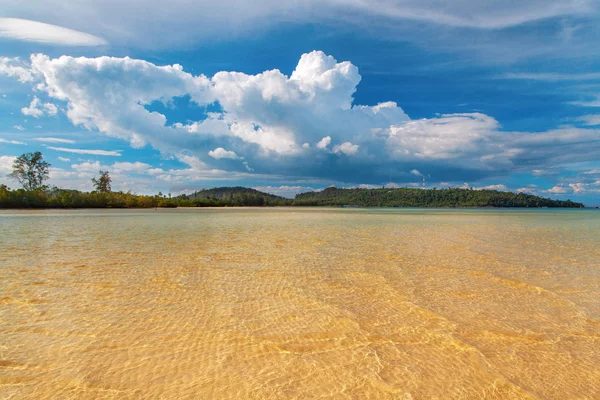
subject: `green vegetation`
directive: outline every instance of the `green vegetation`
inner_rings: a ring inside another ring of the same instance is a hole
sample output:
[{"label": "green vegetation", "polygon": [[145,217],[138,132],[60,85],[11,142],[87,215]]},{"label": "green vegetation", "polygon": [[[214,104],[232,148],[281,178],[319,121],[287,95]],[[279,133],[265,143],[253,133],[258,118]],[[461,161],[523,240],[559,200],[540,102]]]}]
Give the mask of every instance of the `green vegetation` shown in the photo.
[{"label": "green vegetation", "polygon": [[503,192],[492,190],[446,189],[367,189],[339,189],[331,187],[319,192],[299,193],[294,200],[288,199],[245,187],[224,187],[200,190],[189,195],[182,195],[175,197],[165,196],[161,193],[153,196],[111,191],[112,179],[107,171],[99,171],[99,177],[91,180],[96,190],[90,193],[56,188],[49,189],[44,183],[48,178],[48,171],[50,164],[44,161],[41,152],[24,154],[16,159],[13,165],[13,171],[9,176],[19,182],[24,188],[13,191],[5,185],[0,185],[0,208],[143,208],[168,207],[278,206],[350,206],[373,207],[558,207],[581,208],[583,204],[570,201],[553,200],[521,193]]},{"label": "green vegetation", "polygon": [[21,189],[15,190],[11,190],[5,185],[0,185],[0,208],[119,208],[140,208],[163,207],[176,207],[179,205],[170,199],[157,196],[148,196],[119,192],[102,192],[96,191],[87,193],[74,190],[70,190],[54,188],[47,190],[27,190]]},{"label": "green vegetation", "polygon": [[570,201],[553,200],[536,196],[521,193],[503,192],[494,190],[450,189],[417,189],[405,188],[389,189],[385,188],[377,189],[339,189],[332,187],[319,192],[313,192],[298,194],[292,205],[301,206],[345,206],[378,207],[557,207],[580,208],[583,204]]},{"label": "green vegetation", "polygon": [[11,190],[5,185],[0,185],[0,208],[143,208],[166,207],[214,207],[237,206],[350,206],[373,207],[564,207],[575,208],[584,207],[581,203],[548,199],[521,193],[502,192],[490,190],[446,189],[346,189],[328,188],[323,191],[298,194],[294,200],[283,198],[244,187],[228,187],[203,190],[192,194],[173,197],[158,195],[151,196],[120,192],[84,192],[54,188],[47,190],[42,189],[30,190],[21,189]]},{"label": "green vegetation", "polygon": [[0,208],[144,208],[167,207],[213,207],[236,206],[270,206],[291,205],[291,200],[246,188],[220,188],[200,191],[189,196],[185,195],[174,197],[168,197],[161,194],[152,196],[120,192],[104,191],[83,192],[56,188],[48,189],[24,190],[26,189],[11,190],[5,185],[0,185]]},{"label": "green vegetation", "polygon": [[104,193],[112,191],[111,190],[111,184],[112,180],[110,176],[108,171],[104,171],[100,170],[99,173],[100,175],[97,180],[96,178],[92,178],[92,183],[93,183],[96,190],[96,191]]},{"label": "green vegetation", "polygon": [[41,152],[37,151],[37,152],[23,154],[14,161],[13,166],[13,170],[9,177],[19,182],[25,190],[35,190],[45,188],[44,181],[48,179],[50,164],[44,161]]},{"label": "green vegetation", "polygon": [[188,201],[195,202],[200,204],[208,202],[213,205],[240,206],[280,206],[291,205],[293,200],[266,193],[250,188],[241,187],[222,187],[210,189],[205,189],[183,197]]}]

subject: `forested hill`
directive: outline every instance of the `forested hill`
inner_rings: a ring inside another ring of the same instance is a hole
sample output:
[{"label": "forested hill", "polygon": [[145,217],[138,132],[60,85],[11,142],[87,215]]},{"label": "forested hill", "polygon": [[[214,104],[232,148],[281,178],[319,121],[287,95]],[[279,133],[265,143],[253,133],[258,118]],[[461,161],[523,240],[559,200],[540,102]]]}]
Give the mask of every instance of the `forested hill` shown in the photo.
[{"label": "forested hill", "polygon": [[340,189],[331,187],[319,192],[298,193],[292,205],[301,206],[344,206],[342,205],[369,207],[558,207],[577,208],[584,207],[582,203],[549,199],[522,193],[503,192],[494,190],[450,189],[422,189],[400,188],[390,189],[386,188],[376,189]]},{"label": "forested hill", "polygon": [[12,190],[5,185],[0,185],[0,208],[134,208],[169,207],[280,206],[343,206],[382,207],[569,207],[574,208],[583,207],[582,203],[554,200],[520,193],[502,192],[489,190],[447,189],[345,189],[329,188],[319,192],[311,192],[299,194],[293,200],[243,187],[224,187],[202,190],[189,195],[182,195],[175,197],[161,195],[137,195],[130,193],[106,191],[83,192],[56,188],[29,190],[20,189]]},{"label": "forested hill", "polygon": [[182,197],[193,202],[204,205],[200,203],[214,203],[214,205],[230,205],[253,206],[289,205],[292,200],[256,190],[251,188],[241,187],[221,187],[209,189],[204,189]]}]

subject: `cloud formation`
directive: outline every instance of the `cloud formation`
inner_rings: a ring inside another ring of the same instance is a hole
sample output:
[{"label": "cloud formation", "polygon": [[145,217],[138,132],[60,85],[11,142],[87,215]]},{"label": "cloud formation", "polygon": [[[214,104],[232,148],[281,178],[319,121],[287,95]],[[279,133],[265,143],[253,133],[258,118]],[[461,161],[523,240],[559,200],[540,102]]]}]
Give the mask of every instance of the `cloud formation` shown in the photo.
[{"label": "cloud formation", "polygon": [[[471,181],[518,172],[528,173],[574,162],[597,161],[600,150],[599,130],[568,127],[542,132],[504,132],[499,122],[491,116],[481,113],[444,114],[425,119],[411,120],[397,103],[384,100],[376,105],[356,105],[353,97],[361,78],[357,67],[348,61],[339,62],[319,50],[302,55],[294,71],[288,76],[276,69],[253,75],[237,72],[221,71],[211,77],[189,74],[179,65],[158,66],[147,61],[113,57],[79,58],[64,56],[52,59],[44,54],[33,55],[28,64],[12,60],[4,73],[28,84],[64,105],[67,117],[76,126],[128,141],[135,148],[150,145],[168,157],[175,157],[190,167],[185,172],[157,175],[179,182],[218,176],[283,176],[289,181],[305,179],[373,184],[388,182],[391,175],[396,182],[414,182],[416,170],[433,181]],[[184,95],[201,108],[210,106],[213,111],[199,115],[198,120],[168,123],[165,115],[148,109],[155,102],[169,103]],[[71,149],[48,147],[55,150],[75,153],[119,156],[117,151]]]},{"label": "cloud formation", "polygon": [[39,100],[37,96],[34,97],[29,106],[30,107],[25,107],[21,109],[22,114],[36,118],[38,118],[44,115],[53,116],[57,114],[58,110],[57,106],[52,103],[43,103]]},{"label": "cloud formation", "polygon": [[33,79],[33,75],[31,69],[23,66],[20,59],[17,57],[12,58],[6,57],[0,57],[0,74],[2,74],[12,78],[15,78],[22,83],[31,81]]},{"label": "cloud formation", "polygon": [[240,158],[235,152],[226,150],[224,148],[220,147],[215,149],[208,152],[209,156],[215,159],[233,159],[235,160]]},{"label": "cloud formation", "polygon": [[0,177],[4,177],[12,172],[12,170],[13,164],[17,157],[15,156],[0,156]]},{"label": "cloud formation", "polygon": [[26,143],[21,141],[9,140],[1,138],[0,139],[0,143],[14,144],[17,145],[26,145]]},{"label": "cloud formation", "polygon": [[[168,2],[143,2],[139,0],[79,0],[76,7],[61,0],[30,0],[26,2],[11,2],[2,5],[4,15],[18,16],[31,21],[7,18],[2,29],[6,35],[28,40],[78,45],[97,45],[106,43],[99,36],[106,37],[110,41],[129,45],[166,47],[186,43],[244,34],[250,31],[264,30],[281,24],[330,23],[335,19],[348,22],[376,19],[379,27],[400,22],[411,21],[455,28],[497,30],[545,19],[588,15],[594,12],[596,7],[592,0],[534,0],[515,2],[492,0],[485,1],[463,0],[450,2],[439,0],[383,0],[379,1],[349,0],[307,0],[300,2],[291,2],[272,0],[249,2],[241,0],[225,0],[218,2],[206,0],[197,1],[192,8],[188,0],[172,0]],[[67,30],[64,26],[89,33]],[[42,15],[45,23],[35,22]]]},{"label": "cloud formation", "polygon": [[118,151],[99,150],[93,149],[80,149],[68,148],[48,146],[48,149],[63,152],[79,154],[95,155],[102,156],[121,156],[120,152]]},{"label": "cloud formation", "polygon": [[0,18],[0,37],[13,39],[30,42],[68,46],[92,46],[105,45],[108,43],[103,39],[93,35],[63,27],[45,23],[19,18]]},{"label": "cloud formation", "polygon": [[69,139],[62,138],[48,137],[38,137],[33,139],[34,140],[39,142],[50,143],[55,143],[74,144],[75,142],[76,141]]}]

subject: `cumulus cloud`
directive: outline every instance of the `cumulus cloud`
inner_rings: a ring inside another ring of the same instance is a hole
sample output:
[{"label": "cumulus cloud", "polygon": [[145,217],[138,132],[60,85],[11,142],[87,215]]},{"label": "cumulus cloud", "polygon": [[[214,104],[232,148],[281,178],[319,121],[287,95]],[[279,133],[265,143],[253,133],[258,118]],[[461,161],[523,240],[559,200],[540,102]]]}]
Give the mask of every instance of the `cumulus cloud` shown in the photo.
[{"label": "cumulus cloud", "polygon": [[333,152],[337,154],[341,153],[346,155],[351,156],[356,154],[360,146],[356,145],[355,145],[350,142],[344,142],[343,144],[337,145],[333,148]]},{"label": "cumulus cloud", "polygon": [[547,190],[548,193],[553,194],[568,194],[573,192],[572,188],[558,185]]},{"label": "cumulus cloud", "polygon": [[[475,181],[482,178],[517,172],[543,171],[571,162],[595,161],[600,153],[599,130],[568,127],[542,132],[505,132],[496,118],[482,113],[441,114],[432,118],[411,120],[395,102],[383,101],[374,105],[354,105],[354,94],[361,79],[358,68],[348,61],[340,62],[318,50],[302,55],[294,71],[288,76],[276,69],[253,75],[222,70],[211,77],[187,73],[181,65],[158,66],[147,61],[113,57],[79,58],[64,56],[53,59],[45,55],[33,55],[28,63],[10,64],[29,72],[34,87],[57,101],[66,103],[66,115],[73,124],[89,130],[129,141],[134,148],[149,145],[190,166],[185,172],[155,174],[158,178],[178,182],[185,180],[229,175],[282,176],[293,180],[308,179],[375,184],[386,182],[392,172],[397,182],[412,182],[415,174],[407,172],[413,170],[436,181]],[[187,96],[199,106],[212,106],[217,110],[196,121],[169,123],[164,115],[146,107],[156,101],[167,103],[180,96]],[[50,148],[58,151],[119,156],[117,151]],[[245,161],[236,163],[222,161],[237,158]],[[20,78],[9,71],[4,74]]]},{"label": "cumulus cloud", "polygon": [[493,185],[489,185],[481,187],[477,187],[474,189],[479,190],[493,190],[504,191],[508,190],[505,184],[494,184]]},{"label": "cumulus cloud", "polygon": [[30,107],[25,107],[20,110],[24,115],[31,116],[35,118],[38,118],[46,114],[46,115],[53,116],[57,114],[58,110],[57,106],[52,103],[42,103],[35,95],[34,97],[29,106]]},{"label": "cumulus cloud", "polygon": [[235,152],[226,150],[224,148],[220,147],[215,149],[208,152],[209,156],[215,159],[238,159],[240,158]]},{"label": "cumulus cloud", "polygon": [[320,141],[316,143],[316,147],[319,149],[326,149],[329,145],[331,142],[331,137],[329,136],[325,136],[327,137],[323,137]]},{"label": "cumulus cloud", "polygon": [[573,193],[577,194],[585,192],[586,190],[587,185],[583,183],[572,183],[568,186],[572,189]]},{"label": "cumulus cloud", "polygon": [[534,194],[534,195],[538,193],[538,186],[533,184],[531,185],[530,185],[516,189],[517,194],[518,193],[521,193]]},{"label": "cumulus cloud", "polygon": [[115,162],[112,166],[111,170],[116,173],[130,172],[139,173],[148,173],[152,168],[152,166],[146,163],[138,162]]},{"label": "cumulus cloud", "polygon": [[4,177],[12,172],[12,168],[13,164],[17,157],[15,156],[0,156],[0,177]]},{"label": "cumulus cloud", "polygon": [[62,45],[73,46],[95,46],[108,44],[105,40],[93,35],[59,26],[35,21],[18,18],[0,18],[0,37],[38,43]]},{"label": "cumulus cloud", "polygon": [[92,149],[78,149],[70,148],[56,147],[48,146],[48,149],[58,151],[79,154],[95,155],[106,156],[121,156],[119,151],[100,150]]},{"label": "cumulus cloud", "polygon": [[28,82],[33,79],[33,75],[32,71],[28,68],[23,66],[19,58],[0,57],[0,74],[15,78],[21,82]]}]

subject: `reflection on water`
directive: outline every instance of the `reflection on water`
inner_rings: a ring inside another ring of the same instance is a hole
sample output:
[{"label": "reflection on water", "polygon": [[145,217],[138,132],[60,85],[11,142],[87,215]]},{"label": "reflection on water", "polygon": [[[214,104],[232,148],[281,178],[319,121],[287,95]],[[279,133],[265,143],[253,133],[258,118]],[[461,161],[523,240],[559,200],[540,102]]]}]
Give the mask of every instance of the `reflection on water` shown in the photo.
[{"label": "reflection on water", "polygon": [[600,398],[600,213],[592,211],[498,211],[246,209],[190,209],[184,210],[0,211],[0,398],[71,399],[262,399],[327,398],[343,399],[516,398]]}]

